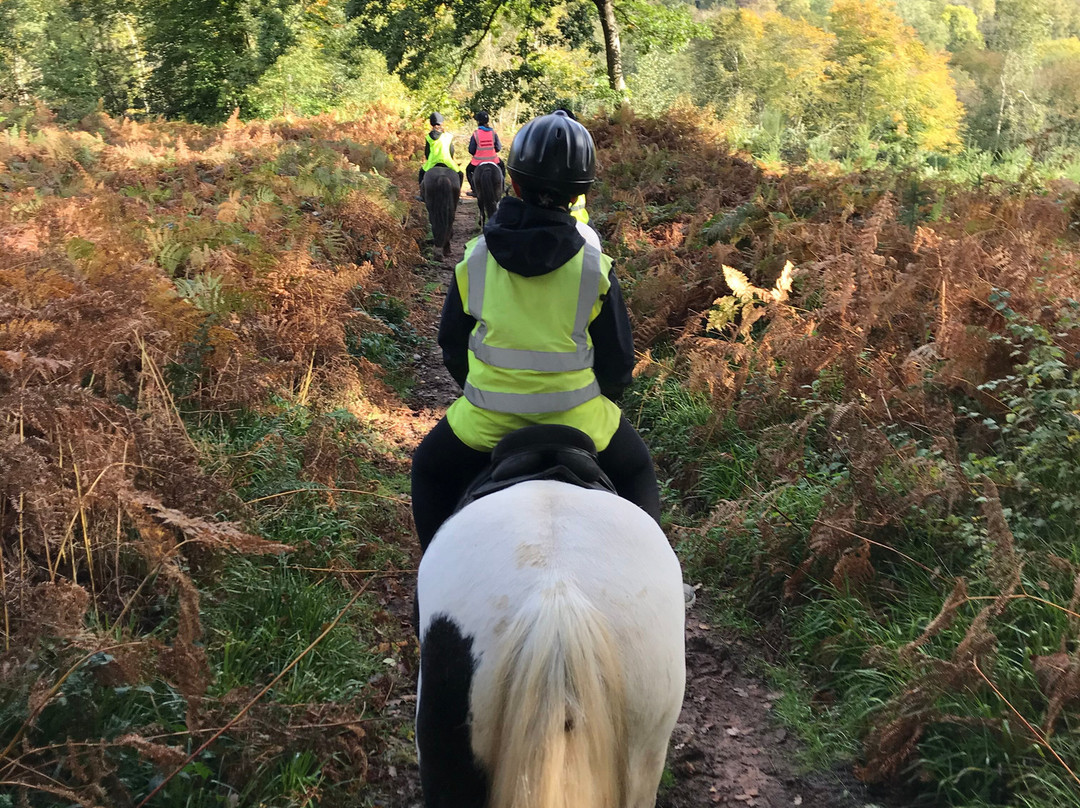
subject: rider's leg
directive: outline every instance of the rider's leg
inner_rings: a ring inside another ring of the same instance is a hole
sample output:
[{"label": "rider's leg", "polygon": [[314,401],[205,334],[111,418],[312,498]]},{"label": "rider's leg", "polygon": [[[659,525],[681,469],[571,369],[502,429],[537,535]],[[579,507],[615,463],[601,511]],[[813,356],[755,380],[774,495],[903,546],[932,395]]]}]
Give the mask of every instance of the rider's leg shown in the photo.
[{"label": "rider's leg", "polygon": [[624,417],[606,449],[598,454],[599,465],[613,483],[619,495],[638,505],[660,524],[660,500],[658,483],[649,450],[630,422]]},{"label": "rider's leg", "polygon": [[[466,488],[487,465],[491,454],[474,450],[459,440],[444,417],[422,441],[413,454],[411,491],[413,516],[422,553],[424,552],[443,522],[451,516]],[[412,622],[414,630],[419,634],[419,603],[414,595]]]},{"label": "rider's leg", "polygon": [[415,451],[412,466],[412,505],[414,520],[422,552],[424,551],[443,522],[452,515],[466,488],[487,465],[491,454],[472,449],[457,438],[444,417],[422,441]]},{"label": "rider's leg", "polygon": [[426,172],[423,168],[420,168],[418,176],[418,187],[419,189],[417,198],[423,200],[423,179]]}]

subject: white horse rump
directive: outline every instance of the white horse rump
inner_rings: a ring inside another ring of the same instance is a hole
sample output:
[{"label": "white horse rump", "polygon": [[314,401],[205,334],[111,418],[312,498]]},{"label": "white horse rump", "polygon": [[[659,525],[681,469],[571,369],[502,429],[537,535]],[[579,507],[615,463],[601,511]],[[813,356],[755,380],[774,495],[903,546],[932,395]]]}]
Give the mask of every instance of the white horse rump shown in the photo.
[{"label": "white horse rump", "polygon": [[637,506],[610,493],[549,481],[532,481],[489,495],[467,506],[444,524],[424,555],[419,572],[421,667],[416,733],[426,808],[652,808],[663,769],[668,741],[682,703],[684,684],[684,601],[679,564],[659,526]]}]

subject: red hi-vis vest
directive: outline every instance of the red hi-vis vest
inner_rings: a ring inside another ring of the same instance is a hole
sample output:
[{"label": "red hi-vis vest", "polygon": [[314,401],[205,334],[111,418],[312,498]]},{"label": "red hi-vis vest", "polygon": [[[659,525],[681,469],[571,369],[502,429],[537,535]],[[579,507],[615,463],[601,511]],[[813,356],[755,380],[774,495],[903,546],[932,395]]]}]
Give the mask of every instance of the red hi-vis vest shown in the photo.
[{"label": "red hi-vis vest", "polygon": [[471,160],[471,165],[475,166],[485,163],[497,163],[499,159],[494,145],[495,139],[495,135],[494,130],[478,128],[474,134],[476,141],[476,151]]}]

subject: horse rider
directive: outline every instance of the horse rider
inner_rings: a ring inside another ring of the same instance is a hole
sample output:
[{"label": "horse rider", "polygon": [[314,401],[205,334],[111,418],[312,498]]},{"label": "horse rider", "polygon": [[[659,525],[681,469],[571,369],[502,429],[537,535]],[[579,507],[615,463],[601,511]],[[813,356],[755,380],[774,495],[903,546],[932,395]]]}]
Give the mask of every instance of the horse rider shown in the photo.
[{"label": "horse rider", "polygon": [[510,432],[531,424],[564,424],[589,434],[599,452],[599,463],[619,493],[660,522],[660,504],[657,480],[648,448],[616,403],[631,381],[635,358],[629,317],[610,258],[603,254],[597,232],[571,218],[569,207],[595,180],[595,146],[586,128],[561,110],[531,120],[516,134],[507,167],[517,198],[505,196],[481,235],[471,241],[457,267],[444,304],[438,336],[445,366],[464,391],[414,452],[412,471],[412,508],[422,550],[426,548],[445,519],[452,514],[469,483],[487,466],[493,447]]},{"label": "horse rider", "polygon": [[463,176],[453,158],[454,153],[453,134],[443,130],[444,116],[437,111],[430,114],[429,119],[431,130],[425,137],[425,161],[419,172],[418,181],[420,192],[417,198],[423,202],[423,179],[426,172],[438,165],[444,165],[459,174],[463,181]]},{"label": "horse rider", "polygon": [[469,195],[474,197],[476,193],[472,190],[473,174],[477,166],[486,163],[493,163],[499,166],[502,173],[503,182],[505,185],[505,167],[499,155],[502,149],[502,145],[498,134],[488,125],[490,120],[488,111],[480,111],[475,113],[474,118],[479,126],[471,136],[468,146],[468,150],[472,158],[466,169],[466,176],[470,185]]}]

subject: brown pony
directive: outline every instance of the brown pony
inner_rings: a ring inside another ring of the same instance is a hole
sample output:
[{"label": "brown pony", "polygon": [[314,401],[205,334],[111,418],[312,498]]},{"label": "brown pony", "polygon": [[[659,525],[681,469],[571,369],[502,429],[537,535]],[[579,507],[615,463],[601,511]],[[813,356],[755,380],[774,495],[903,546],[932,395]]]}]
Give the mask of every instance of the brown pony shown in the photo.
[{"label": "brown pony", "polygon": [[437,257],[441,249],[443,261],[450,258],[450,244],[453,224],[460,195],[461,179],[459,173],[445,166],[436,166],[425,173],[423,180],[423,196],[427,210]]},{"label": "brown pony", "polygon": [[479,224],[482,229],[485,223],[494,213],[497,205],[503,194],[504,187],[502,171],[496,163],[483,163],[474,168],[472,183],[477,199],[479,211]]}]

